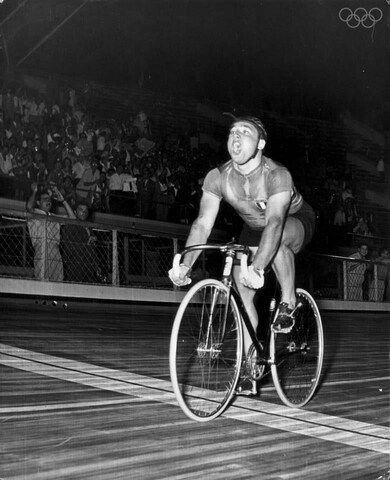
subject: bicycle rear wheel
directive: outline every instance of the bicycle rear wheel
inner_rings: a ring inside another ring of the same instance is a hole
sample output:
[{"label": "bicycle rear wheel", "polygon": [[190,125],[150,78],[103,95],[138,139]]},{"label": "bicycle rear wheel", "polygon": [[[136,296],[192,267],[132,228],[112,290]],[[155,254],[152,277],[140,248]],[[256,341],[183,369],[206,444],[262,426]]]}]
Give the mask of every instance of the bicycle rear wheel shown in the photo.
[{"label": "bicycle rear wheel", "polygon": [[301,407],[308,403],[314,394],[319,382],[322,368],[324,348],[324,342],[321,318],[317,305],[311,295],[303,289],[297,289],[297,302],[302,304],[296,311],[294,327],[289,334],[271,332],[270,357],[275,359],[271,367],[273,381],[278,394],[283,403],[292,407]]},{"label": "bicycle rear wheel", "polygon": [[172,331],[170,345],[170,372],[173,388],[179,404],[183,411],[188,417],[197,421],[208,421],[220,415],[228,405],[234,393],[240,372],[243,345],[241,316],[236,303],[228,288],[219,281],[212,279],[205,279],[193,286],[188,292],[181,303],[175,318]]}]

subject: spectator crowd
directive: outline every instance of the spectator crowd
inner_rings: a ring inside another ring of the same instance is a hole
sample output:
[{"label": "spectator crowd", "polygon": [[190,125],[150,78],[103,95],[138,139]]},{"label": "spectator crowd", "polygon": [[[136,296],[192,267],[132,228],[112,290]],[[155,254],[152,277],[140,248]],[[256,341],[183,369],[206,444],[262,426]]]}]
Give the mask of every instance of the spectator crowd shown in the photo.
[{"label": "spectator crowd", "polygon": [[[71,218],[85,219],[85,212],[100,212],[187,224],[191,223],[197,214],[203,179],[208,170],[226,160],[226,154],[199,142],[199,138],[179,133],[162,137],[144,111],[124,120],[102,118],[96,115],[81,96],[79,99],[74,89],[69,88],[62,92],[58,101],[51,101],[25,88],[14,90],[8,89],[0,96],[0,195],[31,201],[31,191],[37,198],[28,205],[30,212],[65,213]],[[319,220],[317,224],[318,238],[330,237],[329,244],[347,244],[347,233],[365,237],[379,235],[373,215],[360,213],[353,190],[354,179],[352,170],[341,162],[332,162],[322,157],[310,160],[306,154],[296,165],[288,165],[304,198],[315,208]],[[59,251],[60,233],[58,224],[32,220],[28,224],[31,237],[35,239],[35,277],[40,278],[64,279],[64,271]],[[89,278],[93,275],[78,265],[76,260],[94,249],[94,239],[89,230],[83,227],[77,232],[82,240],[79,246],[72,247],[76,255],[67,254],[76,261],[65,273],[65,279],[77,279],[79,274]],[[224,206],[217,225],[236,234],[240,223],[229,208]],[[44,243],[38,241],[49,228],[57,230],[51,236],[54,244],[49,246],[51,271],[47,273],[47,264],[42,263]],[[370,272],[362,262],[356,266],[362,276],[354,275],[354,281],[360,285]],[[70,239],[78,228],[69,224],[63,231]],[[366,258],[382,261],[384,257],[373,250]]]},{"label": "spectator crowd", "polygon": [[125,121],[97,118],[78,101],[74,89],[68,89],[64,102],[48,102],[45,98],[29,95],[26,90],[6,91],[1,97],[0,139],[0,174],[3,193],[25,201],[29,197],[31,184],[36,183],[40,192],[54,187],[58,188],[73,210],[82,201],[93,211],[97,211],[181,223],[190,223],[196,214],[201,188],[201,179],[210,167],[218,163],[217,156],[210,147],[190,144],[190,140],[177,135],[171,135],[163,139],[153,134],[151,122],[143,111]]}]

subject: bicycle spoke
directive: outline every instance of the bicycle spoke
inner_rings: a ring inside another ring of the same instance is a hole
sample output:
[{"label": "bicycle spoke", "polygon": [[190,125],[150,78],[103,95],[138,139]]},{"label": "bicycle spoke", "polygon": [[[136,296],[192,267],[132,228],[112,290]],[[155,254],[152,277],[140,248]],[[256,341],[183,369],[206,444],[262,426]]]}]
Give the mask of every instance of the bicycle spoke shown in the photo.
[{"label": "bicycle spoke", "polygon": [[275,364],[272,369],[275,386],[283,402],[291,406],[303,406],[310,400],[318,384],[322,365],[323,351],[323,336],[320,315],[314,301],[308,293],[302,290],[298,291],[298,298],[302,305],[297,311],[294,328],[287,334],[276,334],[275,339]]},{"label": "bicycle spoke", "polygon": [[172,383],[178,385],[174,392],[179,394],[178,399],[181,406],[187,415],[198,420],[205,420],[213,418],[221,413],[228,403],[233,393],[238,377],[241,360],[242,339],[240,319],[238,309],[234,301],[227,302],[227,288],[215,280],[205,280],[188,292],[185,303],[175,321],[173,339],[171,343],[171,371]]}]

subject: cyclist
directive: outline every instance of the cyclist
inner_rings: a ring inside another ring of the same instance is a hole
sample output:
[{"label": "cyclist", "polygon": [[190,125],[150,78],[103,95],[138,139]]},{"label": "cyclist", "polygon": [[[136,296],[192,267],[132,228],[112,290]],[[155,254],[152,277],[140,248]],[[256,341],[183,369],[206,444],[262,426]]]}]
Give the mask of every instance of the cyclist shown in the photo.
[{"label": "cyclist", "polygon": [[[288,169],[263,155],[267,134],[261,121],[257,117],[246,116],[235,119],[230,129],[227,144],[230,160],[219,167],[211,170],[205,177],[199,213],[191,228],[187,241],[186,246],[206,243],[214,224],[222,198],[228,202],[243,219],[244,224],[239,243],[247,245],[251,248],[251,263],[246,278],[241,274],[239,265],[234,267],[233,274],[242,299],[255,331],[258,323],[258,317],[253,301],[257,289],[262,287],[264,282],[264,270],[270,263],[281,287],[281,301],[278,307],[278,314],[272,325],[274,331],[280,333],[288,333],[294,325],[294,311],[296,302],[295,287],[295,256],[310,240],[314,232],[315,214],[296,189]],[[189,271],[200,252],[191,252],[184,259],[178,276],[171,270],[169,275],[173,283],[182,287],[190,282]],[[244,331],[244,346],[247,353],[251,344],[249,334]]]}]

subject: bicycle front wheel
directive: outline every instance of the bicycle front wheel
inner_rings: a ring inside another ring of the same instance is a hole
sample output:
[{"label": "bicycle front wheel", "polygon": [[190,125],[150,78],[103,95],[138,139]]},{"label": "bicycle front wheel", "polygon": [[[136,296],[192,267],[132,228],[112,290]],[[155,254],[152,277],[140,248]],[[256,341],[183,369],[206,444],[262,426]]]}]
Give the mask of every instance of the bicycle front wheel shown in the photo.
[{"label": "bicycle front wheel", "polygon": [[322,368],[324,349],[324,342],[321,318],[317,305],[311,295],[303,289],[297,289],[297,302],[302,304],[296,311],[294,327],[289,334],[271,332],[270,357],[275,359],[271,367],[273,381],[278,394],[283,403],[292,407],[301,407],[308,403],[314,394],[319,382]]},{"label": "bicycle front wheel", "polygon": [[241,316],[236,303],[228,288],[219,281],[212,279],[205,279],[193,286],[188,292],[182,301],[175,318],[172,331],[170,345],[170,374],[175,395],[181,408],[188,417],[197,421],[208,421],[220,415],[227,407],[234,393],[240,372],[243,345]]}]

